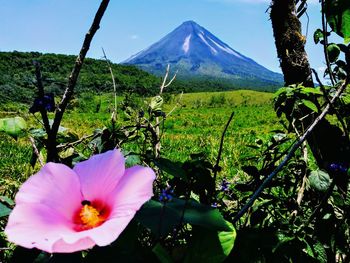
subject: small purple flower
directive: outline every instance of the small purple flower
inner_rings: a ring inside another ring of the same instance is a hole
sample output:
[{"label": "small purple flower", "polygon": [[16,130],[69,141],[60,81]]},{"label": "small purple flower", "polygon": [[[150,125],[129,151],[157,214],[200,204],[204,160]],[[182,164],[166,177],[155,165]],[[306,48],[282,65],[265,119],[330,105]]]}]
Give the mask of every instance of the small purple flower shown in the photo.
[{"label": "small purple flower", "polygon": [[225,192],[227,192],[229,189],[230,183],[224,178],[221,183],[221,186],[220,191]]},{"label": "small purple flower", "polygon": [[218,203],[214,202],[211,206],[213,208],[217,208],[218,207]]},{"label": "small purple flower", "polygon": [[30,109],[29,110],[30,113],[35,113],[40,111],[44,109],[45,110],[49,112],[53,112],[55,108],[54,94],[53,93],[49,93],[45,95],[41,98],[35,98],[34,102]]},{"label": "small purple flower", "polygon": [[333,163],[329,165],[329,169],[334,172],[338,173],[342,173],[343,174],[347,173],[348,169],[348,167],[346,165],[338,163]]},{"label": "small purple flower", "polygon": [[163,189],[159,197],[159,201],[160,201],[165,203],[170,201],[174,198],[173,197],[174,190],[169,187],[168,187],[164,189]]}]

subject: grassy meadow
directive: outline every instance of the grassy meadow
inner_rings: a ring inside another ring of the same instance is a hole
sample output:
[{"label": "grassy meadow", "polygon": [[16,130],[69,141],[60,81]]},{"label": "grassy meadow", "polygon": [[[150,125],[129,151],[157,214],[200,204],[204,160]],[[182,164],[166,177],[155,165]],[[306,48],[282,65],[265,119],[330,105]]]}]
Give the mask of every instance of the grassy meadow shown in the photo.
[{"label": "grassy meadow", "polygon": [[[231,178],[240,174],[240,167],[249,163],[248,158],[257,155],[257,150],[247,146],[254,144],[257,139],[266,139],[272,135],[271,131],[282,128],[274,112],[272,101],[273,94],[246,90],[222,92],[191,93],[180,95],[166,95],[163,110],[167,113],[171,112],[167,117],[162,128],[163,132],[161,143],[162,148],[161,152],[162,156],[175,160],[183,161],[189,158],[190,153],[205,153],[214,164],[218,153],[221,135],[230,115],[234,111],[234,118],[227,131],[221,161],[222,170],[220,176]],[[0,195],[6,194],[12,196],[20,184],[39,167],[32,169],[29,163],[32,153],[32,148],[28,138],[20,138],[17,142],[6,135],[0,135],[0,178],[1,182]],[[73,101],[71,109],[67,111],[61,125],[80,136],[92,134],[96,128],[102,128],[109,123],[114,98],[112,94],[105,94],[99,96],[87,95]],[[6,117],[19,115],[27,120],[31,127],[40,128],[40,122],[27,112],[23,111],[18,113],[11,113],[1,112],[0,117]],[[124,113],[120,111],[118,115],[118,121],[122,126]],[[138,99],[140,107],[145,104],[142,99]],[[132,149],[132,144],[124,147]],[[98,104],[100,110],[95,111]],[[123,98],[118,98],[119,102]]]}]

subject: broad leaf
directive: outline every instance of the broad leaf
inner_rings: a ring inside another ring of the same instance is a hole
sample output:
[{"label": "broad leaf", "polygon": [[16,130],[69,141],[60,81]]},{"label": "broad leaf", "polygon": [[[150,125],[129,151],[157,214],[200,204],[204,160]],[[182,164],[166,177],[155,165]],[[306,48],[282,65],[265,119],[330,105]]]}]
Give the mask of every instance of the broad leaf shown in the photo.
[{"label": "broad leaf", "polygon": [[157,243],[155,247],[152,250],[152,251],[157,257],[161,263],[172,263],[173,261],[171,257],[167,251],[165,249],[160,243]]},{"label": "broad leaf", "polygon": [[315,44],[318,44],[320,40],[324,38],[323,31],[321,29],[317,29],[314,33],[314,36],[313,36]]},{"label": "broad leaf", "polygon": [[10,214],[11,210],[11,209],[4,205],[5,204],[0,203],[0,218],[3,217],[8,216]]},{"label": "broad leaf", "polygon": [[303,105],[307,107],[313,111],[314,112],[318,112],[318,109],[316,105],[312,102],[308,100],[304,100],[304,98],[302,101]]},{"label": "broad leaf", "polygon": [[163,102],[164,102],[162,97],[158,95],[159,96],[156,96],[152,98],[150,103],[149,106],[152,111],[157,111],[162,109]]},{"label": "broad leaf", "polygon": [[335,62],[338,58],[340,54],[340,49],[338,45],[333,43],[332,43],[327,46],[327,51],[329,59],[331,63]]},{"label": "broad leaf", "polygon": [[309,182],[311,187],[319,191],[326,192],[329,187],[331,183],[331,181],[329,175],[329,174],[324,171],[320,170],[315,170],[317,171],[312,171],[309,177]]},{"label": "broad leaf", "polygon": [[9,135],[16,139],[17,138],[21,135],[23,134],[27,127],[27,124],[25,120],[21,117],[16,117],[12,118],[6,118],[0,119],[0,132],[4,132]]},{"label": "broad leaf", "polygon": [[222,216],[219,210],[213,208],[199,203],[191,199],[187,201],[182,199],[173,198],[171,202],[163,203],[157,201],[151,200],[144,205],[138,212],[134,218],[152,231],[155,236],[162,236],[166,235],[176,227],[184,223],[205,227],[205,228],[217,231],[231,231],[231,227],[227,223]]},{"label": "broad leaf", "polygon": [[168,159],[163,158],[159,158],[155,163],[160,169],[166,172],[175,177],[177,177],[187,181],[187,178],[184,169],[182,169],[182,163],[180,162],[174,162]]},{"label": "broad leaf", "polygon": [[335,32],[340,36],[344,38],[344,42],[346,43],[350,42],[350,1],[348,0],[327,0],[325,1],[326,7],[325,11],[326,15],[326,18],[328,23],[334,32]]},{"label": "broad leaf", "polygon": [[216,263],[223,262],[230,253],[233,248],[236,237],[236,230],[232,227],[231,231],[219,232],[198,227],[193,230],[193,237],[189,247],[185,262],[189,262]]}]

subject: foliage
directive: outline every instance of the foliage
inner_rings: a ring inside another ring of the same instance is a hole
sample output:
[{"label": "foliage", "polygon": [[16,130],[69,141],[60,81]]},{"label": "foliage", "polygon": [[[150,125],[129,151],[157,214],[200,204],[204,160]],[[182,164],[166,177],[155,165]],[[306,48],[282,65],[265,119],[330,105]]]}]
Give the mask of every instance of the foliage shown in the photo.
[{"label": "foliage", "polygon": [[[348,262],[350,251],[349,215],[350,207],[349,162],[346,156],[342,162],[336,160],[322,165],[311,154],[319,149],[310,149],[304,144],[293,156],[289,155],[290,149],[306,129],[302,120],[311,117],[315,120],[320,113],[331,108],[326,118],[336,127],[341,127],[344,137],[349,140],[349,112],[350,96],[347,88],[339,98],[335,94],[338,87],[349,81],[349,47],[342,44],[328,43],[327,38],[333,33],[321,28],[314,33],[315,42],[324,45],[328,67],[326,73],[335,85],[324,85],[320,82],[318,88],[305,87],[297,83],[280,89],[274,96],[274,106],[280,122],[273,116],[269,105],[271,94],[245,92],[186,94],[180,101],[170,94],[154,94],[150,99],[135,95],[135,88],[125,93],[123,98],[118,98],[118,108],[116,115],[110,116],[114,112],[112,98],[87,92],[78,97],[67,114],[57,138],[59,161],[69,166],[86,159],[91,155],[117,147],[123,149],[127,165],[146,164],[156,170],[157,178],[154,187],[154,197],[142,207],[120,237],[109,246],[95,248],[89,251],[68,255],[54,255],[18,248],[0,256],[2,260],[33,257],[38,262],[56,261],[111,262],[117,258],[122,262],[198,262]],[[0,147],[11,152],[27,152],[23,160],[33,159],[31,163],[35,170],[41,156],[46,154],[45,146],[49,138],[42,126],[34,129],[19,129],[33,138],[37,152],[23,144],[20,137],[18,145],[0,140]],[[326,13],[327,21],[335,32],[347,40],[347,29],[334,23],[340,10],[343,23],[347,23],[347,6],[342,6],[343,1],[325,1],[332,12]],[[12,171],[11,178],[17,185],[2,190],[0,198],[1,228],[6,222],[6,217],[13,205],[12,199],[21,179],[15,177],[23,172]],[[288,162],[264,189],[245,214],[238,216],[241,208],[280,165],[282,159],[289,157]],[[227,131],[226,144],[221,148],[219,141],[223,125],[233,108],[235,114],[234,127]],[[306,1],[298,1],[297,14],[301,16],[306,12]],[[1,125],[4,133],[11,133],[10,125]],[[2,246],[11,248],[4,238],[0,237]],[[327,138],[332,143],[333,138]]]},{"label": "foliage", "polygon": [[[57,96],[62,95],[64,90],[66,81],[72,69],[76,56],[55,54],[42,54],[38,52],[21,52],[15,51],[13,52],[0,52],[0,88],[1,86],[0,102],[5,103],[14,101],[26,103],[31,103],[33,98],[36,94],[34,67],[32,62],[37,61],[42,65],[42,71],[45,88],[47,93],[52,93]],[[132,90],[140,94],[154,94],[156,88],[159,84],[159,79],[133,66],[128,66],[115,64],[111,64],[114,72],[117,87],[119,92]],[[87,92],[104,92],[112,90],[112,82],[109,69],[107,64],[104,60],[88,59],[84,63],[76,89],[76,93]]]}]

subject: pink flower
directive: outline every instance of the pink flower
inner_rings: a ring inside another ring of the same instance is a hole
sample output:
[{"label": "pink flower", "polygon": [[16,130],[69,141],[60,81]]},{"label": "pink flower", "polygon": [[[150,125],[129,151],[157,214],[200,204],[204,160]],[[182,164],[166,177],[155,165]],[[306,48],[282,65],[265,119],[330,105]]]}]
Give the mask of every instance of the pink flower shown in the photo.
[{"label": "pink flower", "polygon": [[51,163],[46,164],[38,173],[30,177],[21,187],[16,196],[16,205],[9,218],[5,231],[9,241],[27,248],[37,248],[51,253],[55,252],[66,253],[92,248],[96,244],[100,246],[105,246],[115,241],[134,216],[137,210],[153,195],[152,186],[155,176],[153,169],[137,166],[125,169],[125,159],[119,150],[113,150],[105,153],[96,155],[87,160],[77,164],[73,170],[63,164]]}]

